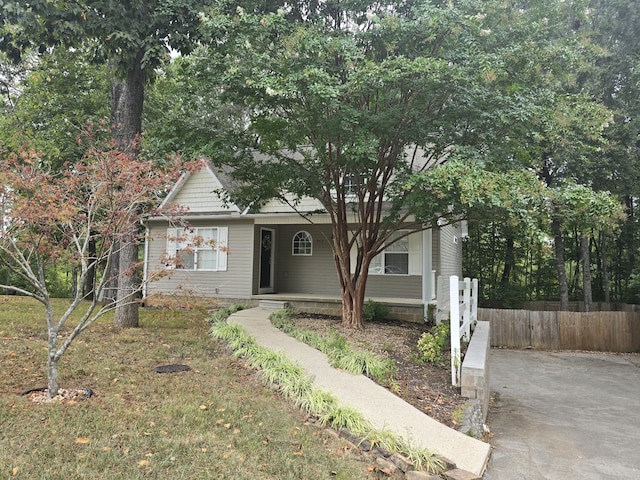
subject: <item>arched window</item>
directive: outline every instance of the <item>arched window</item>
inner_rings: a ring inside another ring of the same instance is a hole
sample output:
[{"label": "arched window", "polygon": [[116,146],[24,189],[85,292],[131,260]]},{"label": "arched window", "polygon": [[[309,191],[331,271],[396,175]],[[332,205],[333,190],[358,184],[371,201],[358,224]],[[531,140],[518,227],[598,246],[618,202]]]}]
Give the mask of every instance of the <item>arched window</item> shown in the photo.
[{"label": "arched window", "polygon": [[292,254],[295,256],[308,256],[312,255],[312,248],[313,244],[311,235],[305,231],[300,231],[294,235],[292,243]]}]

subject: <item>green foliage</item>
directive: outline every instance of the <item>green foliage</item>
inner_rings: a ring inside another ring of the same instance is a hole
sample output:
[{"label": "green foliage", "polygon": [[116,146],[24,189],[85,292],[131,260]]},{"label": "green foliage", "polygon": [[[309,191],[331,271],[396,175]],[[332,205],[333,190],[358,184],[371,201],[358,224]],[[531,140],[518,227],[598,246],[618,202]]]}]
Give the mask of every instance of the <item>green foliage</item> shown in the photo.
[{"label": "green foliage", "polygon": [[493,288],[488,290],[487,295],[490,300],[490,304],[493,308],[522,309],[527,299],[526,294],[527,292],[525,288],[517,284],[511,283],[508,284],[500,283]]},{"label": "green foliage", "polygon": [[270,319],[275,326],[289,335],[319,350],[327,355],[330,363],[333,367],[341,369],[353,374],[363,374],[383,384],[390,384],[396,371],[394,360],[387,358],[380,358],[369,352],[357,350],[350,348],[346,339],[334,329],[330,329],[326,338],[299,327],[291,319],[293,311],[281,310],[271,315]]},{"label": "green foliage", "polygon": [[389,312],[389,308],[385,305],[370,299],[364,304],[363,314],[364,320],[368,322],[378,322],[386,320],[388,316]]},{"label": "green foliage", "polygon": [[24,5],[20,2],[4,3],[0,9],[4,34],[0,40],[0,50],[6,52],[10,59],[16,61],[23,57],[25,46],[29,45],[44,52],[47,46],[77,47],[88,41],[93,42],[95,61],[103,63],[106,58],[111,59],[113,66],[122,77],[136,64],[141,65],[152,76],[155,68],[168,58],[168,48],[185,53],[194,47],[199,38],[198,32],[199,16],[206,2],[193,0],[176,0],[161,2],[154,1],[142,8],[139,2],[112,2],[108,0],[85,0],[72,3],[36,2]]},{"label": "green foliage", "polygon": [[448,322],[444,321],[431,329],[431,332],[427,332],[423,333],[418,341],[417,346],[420,353],[419,360],[434,363],[442,363],[444,359],[443,357],[450,335],[449,326]]},{"label": "green foliage", "polygon": [[3,116],[0,106],[0,139],[6,154],[9,150],[17,153],[24,143],[40,153],[42,163],[59,171],[65,162],[74,163],[81,159],[87,146],[77,141],[81,131],[86,130],[88,124],[97,124],[108,121],[109,91],[107,76],[107,69],[105,65],[96,66],[91,63],[89,49],[84,46],[72,52],[64,49],[54,49],[42,55],[37,62],[30,62],[13,100],[16,104],[5,111]]},{"label": "green foliage", "polygon": [[65,266],[55,265],[50,265],[46,270],[46,282],[47,288],[51,296],[55,298],[72,298],[72,285],[71,276],[73,272]]},{"label": "green foliage", "polygon": [[386,430],[371,431],[365,438],[374,445],[379,446],[388,451],[402,451],[413,465],[415,470],[436,473],[442,472],[446,466],[443,460],[435,456],[429,452],[414,446],[409,441],[404,441],[392,433]]},{"label": "green foliage", "polygon": [[351,407],[345,406],[338,406],[325,412],[319,416],[319,421],[324,425],[328,425],[338,430],[344,428],[352,432],[362,432],[367,430],[368,424],[364,421],[362,416],[358,411]]},{"label": "green foliage", "polygon": [[246,305],[242,304],[234,304],[227,307],[222,307],[217,309],[209,316],[208,321],[212,323],[225,322],[228,317],[232,314],[245,309],[250,308]]}]

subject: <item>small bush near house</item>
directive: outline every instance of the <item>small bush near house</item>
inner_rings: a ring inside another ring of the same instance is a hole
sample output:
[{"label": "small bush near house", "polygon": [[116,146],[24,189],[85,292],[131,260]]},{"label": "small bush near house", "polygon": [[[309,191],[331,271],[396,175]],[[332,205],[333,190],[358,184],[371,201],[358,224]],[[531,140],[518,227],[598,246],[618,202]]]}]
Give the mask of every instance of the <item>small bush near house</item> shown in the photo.
[{"label": "small bush near house", "polygon": [[418,341],[417,346],[420,354],[418,359],[423,362],[442,363],[445,349],[449,339],[450,333],[450,328],[448,322],[443,322],[432,328],[431,332],[424,332]]},{"label": "small bush near house", "polygon": [[388,317],[389,311],[388,307],[384,305],[370,299],[365,303],[363,311],[363,316],[365,321],[370,322],[375,322],[384,321]]}]

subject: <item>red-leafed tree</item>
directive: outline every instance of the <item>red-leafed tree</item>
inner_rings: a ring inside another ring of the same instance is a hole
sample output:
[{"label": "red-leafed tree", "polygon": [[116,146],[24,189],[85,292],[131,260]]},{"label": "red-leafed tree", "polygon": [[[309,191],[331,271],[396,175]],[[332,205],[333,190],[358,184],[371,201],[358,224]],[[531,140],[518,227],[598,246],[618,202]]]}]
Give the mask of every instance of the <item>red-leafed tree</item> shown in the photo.
[{"label": "red-leafed tree", "polygon": [[[110,264],[115,248],[126,248],[131,242],[138,243],[142,240],[139,233],[132,234],[130,226],[132,221],[141,221],[145,210],[158,203],[158,195],[175,181],[176,169],[160,170],[150,162],[144,162],[116,148],[116,142],[98,147],[90,145],[83,161],[56,172],[43,168],[36,152],[28,151],[3,159],[0,165],[0,263],[10,270],[14,277],[20,277],[24,286],[4,285],[0,287],[34,298],[43,304],[46,312],[48,354],[47,369],[49,398],[57,395],[59,388],[58,363],[74,339],[105,313],[123,304],[137,302],[138,289],[134,289],[111,305],[102,305],[98,300],[109,278]],[[61,261],[77,265],[81,284],[93,269],[97,270],[95,293],[90,300],[85,300],[81,289],[77,289],[66,310],[59,316],[55,315],[45,272],[48,266]],[[67,328],[72,313],[77,310],[82,312],[80,320]]]}]

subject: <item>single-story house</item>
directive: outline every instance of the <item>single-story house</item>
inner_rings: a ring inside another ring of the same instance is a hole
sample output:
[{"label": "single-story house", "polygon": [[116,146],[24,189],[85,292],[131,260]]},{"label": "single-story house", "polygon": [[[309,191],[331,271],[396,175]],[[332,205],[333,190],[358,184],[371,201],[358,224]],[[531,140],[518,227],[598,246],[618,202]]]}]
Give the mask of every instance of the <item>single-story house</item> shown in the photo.
[{"label": "single-story house", "polygon": [[[162,203],[185,208],[184,219],[189,224],[189,231],[185,231],[164,216],[148,218],[144,260],[145,279],[158,278],[145,284],[144,295],[145,301],[164,296],[184,295],[214,298],[223,304],[236,303],[256,304],[261,300],[285,301],[295,308],[316,313],[340,313],[340,291],[330,243],[331,227],[328,215],[313,214],[314,225],[305,221],[287,204],[276,200],[266,203],[256,211],[224,202],[220,194],[231,185],[229,177],[204,161],[202,168],[182,176]],[[367,284],[366,297],[389,305],[392,317],[417,321],[423,320],[426,305],[435,300],[437,276],[461,275],[461,224],[453,224],[412,234],[395,244],[377,257],[371,268]],[[310,212],[318,211],[320,204],[316,199],[308,199],[296,208]],[[190,235],[198,236],[199,242],[190,244]],[[179,262],[166,262],[177,255],[181,258]]]}]

